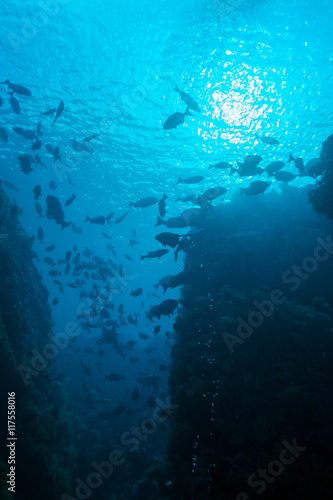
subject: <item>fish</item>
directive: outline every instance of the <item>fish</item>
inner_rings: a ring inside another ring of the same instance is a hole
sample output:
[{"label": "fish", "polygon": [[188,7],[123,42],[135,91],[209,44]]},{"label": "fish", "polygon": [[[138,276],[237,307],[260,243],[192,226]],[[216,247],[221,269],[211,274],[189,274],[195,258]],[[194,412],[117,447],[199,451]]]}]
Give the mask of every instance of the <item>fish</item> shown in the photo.
[{"label": "fish", "polygon": [[299,157],[295,159],[292,155],[293,154],[289,153],[289,158],[287,162],[288,163],[292,161],[294,161],[294,165],[298,170],[300,173],[301,175],[305,168],[303,159],[300,157]]},{"label": "fish", "polygon": [[65,102],[61,101],[57,108],[55,117],[53,122],[52,125],[53,126],[62,113],[64,109],[64,103]]},{"label": "fish", "polygon": [[113,217],[114,213],[113,212],[106,216],[107,217],[102,216],[98,216],[91,218],[88,215],[86,218],[84,222],[89,222],[92,224],[99,224],[104,225],[107,220],[108,222]]},{"label": "fish", "polygon": [[286,164],[282,161],[275,161],[271,163],[263,170],[263,171],[267,173],[269,178],[270,177],[273,176],[275,173],[282,169],[285,165]]},{"label": "fish", "polygon": [[41,113],[40,116],[45,116],[52,115],[56,112],[56,108],[51,108],[46,111]]},{"label": "fish", "polygon": [[60,149],[58,146],[54,148],[53,147],[53,146],[49,144],[45,144],[47,145],[45,146],[47,150],[54,158],[54,162],[61,159],[61,155],[58,153],[60,153]]},{"label": "fish", "polygon": [[84,138],[83,141],[86,141],[84,142],[90,141],[96,138],[100,135],[100,133],[97,133],[93,134]]},{"label": "fish", "polygon": [[240,190],[241,194],[245,193],[248,196],[252,195],[256,195],[264,193],[268,188],[270,186],[270,182],[258,181],[253,181],[248,188],[242,188],[241,186]]},{"label": "fish", "polygon": [[62,229],[62,230],[66,227],[72,224],[70,223],[72,222],[65,222],[64,217],[64,213],[61,206],[60,201],[55,197],[56,196],[48,195],[46,199],[47,206],[47,210],[46,214],[49,219],[53,219],[56,223],[56,224],[61,225]]},{"label": "fish", "polygon": [[129,261],[133,261],[134,263],[134,260],[130,255],[126,254],[124,254],[124,257]]},{"label": "fish", "polygon": [[160,332],[161,327],[162,326],[158,325],[156,327],[155,325],[153,332],[155,336]]},{"label": "fish", "polygon": [[130,296],[132,296],[136,297],[142,295],[143,291],[144,290],[140,287],[136,289],[131,291]]},{"label": "fish", "polygon": [[38,200],[41,195],[42,187],[40,185],[36,185],[33,189],[34,199]]},{"label": "fish", "polygon": [[45,263],[46,261],[46,264],[51,265],[51,264],[54,265],[53,259],[49,257],[45,257],[44,260]]},{"label": "fish", "polygon": [[36,154],[35,157],[36,163],[40,165],[44,166],[44,168],[46,168],[44,163],[42,161],[38,154]]},{"label": "fish", "polygon": [[13,127],[13,131],[18,135],[20,135],[29,140],[34,140],[36,136],[35,131],[33,130],[26,130],[20,127]]},{"label": "fish", "polygon": [[65,207],[66,207],[73,203],[73,202],[77,196],[75,193],[73,194],[72,195],[72,196],[65,201]]},{"label": "fish", "polygon": [[17,84],[11,83],[7,78],[4,82],[0,82],[2,84],[7,84],[9,89],[13,92],[20,95],[27,96],[31,96],[31,91],[25,87],[19,84]]},{"label": "fish", "polygon": [[163,129],[165,130],[169,130],[175,128],[179,125],[184,123],[185,117],[186,116],[194,116],[189,112],[189,108],[187,107],[184,113],[178,112],[176,112],[169,116],[166,120],[163,125]]},{"label": "fish", "polygon": [[179,241],[180,235],[168,232],[163,232],[154,237],[158,241],[164,246],[170,246],[171,248],[175,248],[179,243]]},{"label": "fish", "polygon": [[139,245],[139,242],[133,239],[130,239],[129,242],[130,247],[134,247],[135,245]]},{"label": "fish", "polygon": [[164,255],[170,251],[167,249],[161,249],[156,251],[151,251],[146,255],[142,255],[140,258],[140,260],[142,260],[146,258],[157,258],[159,259]]},{"label": "fish", "polygon": [[53,277],[61,276],[62,272],[61,270],[60,272],[57,270],[51,270],[50,272],[49,270],[49,275]]},{"label": "fish", "polygon": [[0,180],[0,182],[1,182],[9,188],[15,191],[19,191],[19,189],[11,183],[8,181],[4,180]]},{"label": "fish", "polygon": [[180,94],[182,100],[184,101],[188,108],[194,111],[196,111],[200,113],[200,108],[199,106],[188,93],[185,92],[178,89],[177,84],[174,90]]},{"label": "fish", "polygon": [[210,167],[209,165],[208,170],[212,168],[219,169],[230,169],[232,168],[232,164],[225,162],[219,162],[215,164],[210,164]]},{"label": "fish", "polygon": [[129,206],[130,207],[132,206],[136,208],[146,208],[158,203],[158,199],[154,197],[147,197],[134,202],[130,201]]},{"label": "fish", "polygon": [[84,373],[90,377],[92,377],[92,373],[89,367],[82,362],[82,359],[79,363],[79,364],[84,372]]},{"label": "fish", "polygon": [[146,387],[152,385],[155,390],[158,390],[158,384],[162,382],[162,381],[158,376],[146,373],[136,379],[138,381],[137,382]]},{"label": "fish", "polygon": [[161,285],[165,293],[168,288],[174,289],[175,288],[184,285],[200,285],[205,277],[203,273],[191,271],[183,271],[173,276],[166,276],[164,281]]},{"label": "fish", "polygon": [[109,235],[104,232],[101,233],[104,238],[108,239],[112,239],[112,236]]},{"label": "fish", "polygon": [[172,314],[173,314],[178,305],[178,300],[174,299],[168,299],[158,304],[160,305],[151,306],[149,312],[146,312],[146,317],[152,321],[154,317],[157,317],[159,320],[161,316],[168,316],[168,317]]},{"label": "fish", "polygon": [[226,193],[227,189],[221,186],[217,186],[217,187],[206,190],[203,194],[193,198],[192,202],[193,204],[201,206],[201,207],[206,205],[218,197],[221,196]]},{"label": "fish", "polygon": [[166,213],[166,206],[165,199],[169,198],[163,192],[163,198],[158,201],[159,213],[162,218],[164,218]]},{"label": "fish", "polygon": [[30,157],[26,154],[22,154],[24,155],[20,155],[16,158],[19,160],[21,167],[21,171],[24,172],[27,176],[31,171],[35,170],[31,168],[31,161]]},{"label": "fish", "polygon": [[111,372],[109,375],[105,375],[105,381],[116,382],[120,381],[121,380],[126,378],[124,376],[120,374],[115,372]]},{"label": "fish", "polygon": [[183,180],[180,176],[178,179],[177,184],[181,183],[190,184],[196,184],[201,182],[204,178],[203,176],[191,176],[191,177],[184,179]]},{"label": "fish", "polygon": [[128,314],[127,319],[129,323],[130,324],[136,327],[137,327],[137,318],[134,319],[132,316],[133,315],[129,315]]},{"label": "fish", "polygon": [[115,224],[117,224],[123,221],[128,214],[130,212],[128,211],[121,216],[115,220]]},{"label": "fish", "polygon": [[42,146],[42,144],[40,140],[39,139],[35,141],[32,144],[32,150],[35,151],[41,148]]},{"label": "fish", "polygon": [[42,211],[42,207],[36,200],[35,205],[35,209],[40,218],[43,217],[42,213],[43,209]]},{"label": "fish", "polygon": [[2,127],[0,127],[0,137],[4,142],[8,142],[8,135],[6,129]]},{"label": "fish", "polygon": [[18,101],[13,95],[11,95],[10,100],[10,104],[13,111],[18,115],[20,115],[21,111],[19,102]]},{"label": "fish", "polygon": [[141,340],[145,341],[149,339],[150,338],[147,334],[140,332],[138,335]]},{"label": "fish", "polygon": [[59,299],[58,298],[54,298],[52,302],[52,303],[55,307],[59,302]]},{"label": "fish", "polygon": [[44,236],[44,232],[41,226],[38,227],[37,236],[40,241],[40,243],[43,243]]},{"label": "fish", "polygon": [[288,171],[281,170],[273,174],[276,180],[278,181],[285,182],[289,182],[295,179],[297,176],[296,174],[292,174],[292,173]]},{"label": "fish", "polygon": [[276,145],[281,143],[276,139],[272,137],[268,136],[260,136],[256,134],[255,137],[262,142],[269,145]]},{"label": "fish", "polygon": [[158,216],[157,217],[157,221],[155,225],[155,227],[159,226],[160,225],[164,225],[168,228],[182,228],[187,227],[190,225],[190,221],[183,217],[179,216],[180,217],[175,217],[164,220]]},{"label": "fish", "polygon": [[135,401],[139,399],[140,395],[140,392],[138,388],[137,387],[132,391],[131,395],[131,399]]},{"label": "fish", "polygon": [[45,250],[48,252],[49,252],[53,251],[56,247],[56,245],[54,244],[50,245],[52,246],[47,246]]},{"label": "fish", "polygon": [[67,251],[66,252],[65,257],[67,261],[69,261],[71,257],[71,253],[72,254],[70,250],[69,250]]},{"label": "fish", "polygon": [[54,192],[56,190],[58,186],[57,185],[55,181],[54,180],[50,182],[49,184],[50,190],[51,188]]},{"label": "fish", "polygon": [[241,163],[237,161],[237,163],[240,168],[243,167],[255,167],[262,161],[262,157],[261,157],[257,155],[249,155],[247,156],[246,156],[243,163]]}]

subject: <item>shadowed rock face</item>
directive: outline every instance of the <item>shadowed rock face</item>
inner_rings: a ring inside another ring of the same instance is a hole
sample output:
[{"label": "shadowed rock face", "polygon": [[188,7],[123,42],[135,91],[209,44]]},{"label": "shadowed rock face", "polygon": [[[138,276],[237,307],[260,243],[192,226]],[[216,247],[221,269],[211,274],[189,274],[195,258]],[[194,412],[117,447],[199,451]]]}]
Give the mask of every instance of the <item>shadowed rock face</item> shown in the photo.
[{"label": "shadowed rock face", "polygon": [[333,200],[332,196],[333,188],[333,133],[323,142],[320,158],[320,162],[317,163],[309,173],[314,177],[321,176],[313,188],[308,192],[309,200],[315,211],[326,216],[330,219],[333,219]]},{"label": "shadowed rock face", "polygon": [[[71,493],[70,480],[76,466],[76,454],[71,445],[71,428],[72,416],[67,409],[62,389],[54,384],[49,374],[57,370],[57,360],[40,359],[40,364],[32,366],[33,355],[32,351],[41,353],[50,340],[49,334],[52,330],[52,322],[48,299],[48,292],[42,283],[33,261],[35,255],[32,249],[32,238],[25,234],[19,222],[20,209],[11,205],[6,195],[0,187],[0,368],[0,384],[4,391],[15,392],[16,408],[16,434],[18,438],[16,468],[16,496],[23,500],[32,500],[38,498],[59,498],[64,492]],[[7,449],[2,447],[0,453],[0,470],[4,472],[7,462]],[[6,415],[2,411],[0,419],[0,424],[3,429],[7,428]],[[35,490],[38,484],[38,496]]]}]

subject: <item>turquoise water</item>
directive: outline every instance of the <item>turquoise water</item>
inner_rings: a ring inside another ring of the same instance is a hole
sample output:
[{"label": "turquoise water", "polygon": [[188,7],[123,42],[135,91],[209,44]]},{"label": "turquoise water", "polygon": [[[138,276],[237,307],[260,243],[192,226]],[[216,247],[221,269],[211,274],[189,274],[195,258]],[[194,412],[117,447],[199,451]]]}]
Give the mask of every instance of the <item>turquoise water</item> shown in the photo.
[{"label": "turquoise water", "polygon": [[[78,321],[79,291],[67,286],[76,279],[62,269],[63,294],[48,273],[52,269],[43,259],[50,256],[56,261],[75,246],[82,254],[86,247],[104,259],[113,259],[117,267],[124,266],[124,281],[117,277],[119,289],[111,297],[114,307],[111,319],[117,319],[117,308],[123,303],[127,315],[138,313],[138,328],[128,323],[119,328],[120,342],[137,341],[134,354],[141,358],[137,366],[110,349],[103,358],[92,361],[83,349],[94,348],[101,331],[82,332],[77,351],[66,350],[58,357],[65,379],[62,383],[71,397],[74,411],[85,414],[88,410],[83,398],[88,394],[97,398],[95,385],[102,386],[104,396],[113,398],[114,403],[127,405],[142,419],[147,407],[136,408],[126,392],[134,389],[141,370],[149,370],[161,376],[160,391],[166,395],[168,372],[156,370],[154,363],[170,362],[171,341],[167,346],[165,336],[153,334],[153,328],[160,323],[163,332],[172,330],[174,316],[150,323],[145,313],[165,299],[180,299],[179,287],[152,297],[153,287],[162,276],[179,273],[183,268],[183,252],[175,263],[172,249],[159,260],[139,259],[148,252],[163,248],[153,239],[158,232],[169,231],[162,225],[155,229],[157,206],[131,210],[122,223],[102,226],[86,223],[85,218],[115,213],[113,221],[128,210],[129,203],[150,196],[161,199],[164,191],[167,195],[167,218],[176,216],[193,205],[180,202],[177,198],[219,186],[227,188],[222,207],[239,200],[239,187],[246,188],[258,177],[241,177],[224,170],[208,169],[209,165],[224,161],[236,165],[248,155],[261,155],[263,167],[276,160],[287,162],[289,153],[307,162],[319,156],[323,141],[332,133],[333,42],[331,21],[333,9],[330,0],[280,1],[215,0],[173,1],[96,0],[4,1],[0,4],[1,34],[0,79],[21,84],[31,90],[31,97],[16,95],[21,107],[20,116],[11,109],[7,84],[0,85],[0,125],[8,131],[8,142],[0,141],[0,178],[17,186],[17,193],[5,186],[6,193],[24,210],[20,219],[27,234],[37,237],[38,226],[44,228],[45,244],[35,239],[36,265],[49,292],[55,331],[62,331],[69,321]],[[46,167],[34,164],[29,176],[20,171],[17,154],[31,153],[30,142],[14,133],[12,128],[34,129],[40,120],[42,125],[42,149],[38,151]],[[62,205],[74,193],[78,196],[65,210],[65,219],[83,230],[81,235],[69,227],[62,230],[45,216],[47,194],[57,196]],[[185,111],[186,106],[174,89],[176,85],[196,101],[202,110],[185,117],[185,123],[172,130],[163,130],[163,123],[172,113]],[[75,151],[71,142],[94,134],[92,154]],[[104,381],[105,371],[127,372],[126,382],[121,380],[113,390]],[[37,185],[42,185],[41,204],[45,218],[37,217],[32,189]],[[58,105],[64,101],[64,111],[52,127],[53,116],[39,116],[43,112]],[[302,175],[289,183],[291,187],[302,188],[315,182],[314,178]],[[55,162],[45,149],[46,144],[60,147],[62,162]],[[178,177],[204,176],[200,184],[191,185],[177,184]],[[283,221],[300,216],[300,205],[296,215],[289,205],[281,209]],[[282,193],[283,184],[271,177],[268,192]],[[89,384],[79,364],[81,360],[93,370],[93,378]],[[154,360],[149,367],[141,350],[152,345]],[[262,143],[255,135],[275,137],[280,143],[272,146]],[[134,417],[130,415],[114,426],[120,433]],[[131,297],[129,291],[143,287],[143,297]],[[45,246],[55,243],[57,249],[51,254],[46,253]],[[149,342],[137,339],[139,331],[150,336]],[[286,163],[285,170],[298,174],[293,163]],[[259,201],[254,210],[265,211],[267,207]],[[53,181],[58,185],[54,193],[48,185]],[[140,243],[132,247],[128,244],[132,237]],[[170,229],[183,234],[189,229]],[[150,392],[143,390],[145,401]],[[257,249],[261,236],[253,244]],[[157,453],[157,443],[150,453]],[[161,441],[165,450],[166,436]],[[125,260],[125,253],[134,260]]]}]

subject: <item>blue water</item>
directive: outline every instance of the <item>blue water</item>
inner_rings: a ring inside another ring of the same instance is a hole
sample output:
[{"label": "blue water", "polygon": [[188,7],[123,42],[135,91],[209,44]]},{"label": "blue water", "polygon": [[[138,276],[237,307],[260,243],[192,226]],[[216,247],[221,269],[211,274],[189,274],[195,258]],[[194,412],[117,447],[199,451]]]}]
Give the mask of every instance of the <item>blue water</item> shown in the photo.
[{"label": "blue water", "polygon": [[[164,226],[154,229],[158,206],[131,210],[122,223],[102,226],[84,223],[86,217],[116,213],[113,220],[127,212],[129,203],[148,196],[162,197],[164,191],[167,195],[167,217],[174,217],[192,205],[179,202],[176,198],[220,185],[228,188],[223,203],[230,204],[241,187],[248,187],[254,178],[230,176],[228,172],[208,168],[211,163],[242,161],[247,154],[262,155],[264,166],[275,160],[287,161],[289,152],[307,162],[319,156],[322,142],[330,135],[333,115],[332,28],[328,21],[333,12],[330,0],[281,1],[245,0],[148,1],[114,0],[111,5],[104,1],[69,0],[44,2],[4,0],[0,5],[1,37],[0,79],[22,84],[31,90],[32,97],[16,96],[22,108],[18,117],[10,107],[6,84],[0,86],[2,101],[0,124],[8,130],[9,140],[0,144],[1,178],[14,184],[19,192],[4,187],[11,199],[24,209],[20,221],[28,235],[37,236],[37,228],[42,225],[45,235],[45,245],[35,239],[34,248],[40,259],[36,264],[49,291],[55,332],[61,332],[69,321],[78,324],[77,308],[80,304],[79,291],[66,285],[76,279],[63,273],[59,279],[65,285],[62,295],[48,273],[51,268],[43,262],[45,256],[64,259],[66,250],[90,248],[97,255],[123,265],[126,273],[121,292],[112,294],[114,320],[120,304],[124,304],[125,316],[139,312],[137,328],[127,324],[119,330],[122,344],[133,338],[138,341],[133,352],[124,359],[107,346],[103,357],[93,359],[81,351],[88,346],[97,351],[95,343],[101,331],[81,332],[74,350],[65,349],[58,359],[65,377],[62,382],[71,396],[74,411],[86,412],[84,383],[92,396],[97,396],[95,385],[101,385],[104,394],[118,404],[129,405],[126,390],[132,391],[142,370],[157,373],[162,379],[160,393],[167,394],[167,373],[157,370],[162,359],[169,361],[170,345],[166,345],[165,329],[172,331],[173,316],[149,322],[144,313],[166,298],[179,298],[179,287],[165,294],[158,288],[159,298],[152,297],[153,285],[163,276],[180,272],[183,268],[183,253],[175,263],[172,249],[159,260],[140,260],[140,256],[162,247],[153,239],[158,232],[169,231]],[[63,204],[75,192],[78,198],[65,210],[65,219],[84,229],[78,235],[69,227],[60,232],[60,226],[36,214],[32,189],[37,184],[42,186],[41,204],[45,215],[46,194],[54,194]],[[30,151],[30,142],[12,132],[14,126],[32,129],[42,121],[42,149],[38,151],[46,167],[33,165],[34,171],[27,175],[20,171],[16,156]],[[185,105],[174,90],[175,85],[189,93],[200,106],[201,112],[185,118],[184,124],[169,132],[161,126],[172,113],[185,110]],[[71,139],[81,140],[91,134],[100,134],[91,141],[94,154],[80,154],[72,148]],[[44,146],[48,143],[60,147],[65,173],[61,174]],[[52,128],[53,117],[38,115],[63,100],[66,108]],[[104,382],[104,372],[126,372],[126,380],[112,386]],[[199,185],[177,184],[177,179],[201,174],[205,180]],[[266,145],[256,139],[256,134],[273,136],[281,142],[275,146]],[[307,176],[293,180],[290,185],[299,188],[315,181]],[[91,381],[78,365],[80,360],[90,366],[94,376]],[[280,193],[282,184],[271,178],[270,190]],[[143,287],[143,297],[130,297],[130,290]],[[150,355],[143,355],[141,351],[149,345],[157,349]],[[129,247],[133,228],[139,245]],[[47,254],[44,246],[56,243],[55,252]],[[139,331],[152,337],[147,341],[137,340]],[[158,323],[163,327],[156,337],[151,332]],[[129,363],[130,355],[141,357],[139,363]],[[115,248],[117,258],[105,247],[109,243]],[[48,187],[53,180],[58,186],[54,193]],[[155,358],[157,365],[145,363],[148,357]],[[60,300],[56,307],[51,304],[55,296]],[[109,241],[103,237],[102,231],[113,237]],[[146,400],[152,390],[143,389]],[[286,169],[298,173],[291,163]],[[141,418],[146,410],[139,410],[136,415]],[[125,259],[123,254],[129,254],[134,262]]]}]

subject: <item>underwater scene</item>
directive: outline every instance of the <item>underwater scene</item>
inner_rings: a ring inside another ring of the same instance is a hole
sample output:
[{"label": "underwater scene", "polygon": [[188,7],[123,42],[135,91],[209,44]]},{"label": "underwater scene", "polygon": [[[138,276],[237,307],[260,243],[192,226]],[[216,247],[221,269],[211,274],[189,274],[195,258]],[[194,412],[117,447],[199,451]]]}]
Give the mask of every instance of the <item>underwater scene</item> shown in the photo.
[{"label": "underwater scene", "polygon": [[156,0],[5,0],[1,1],[0,117],[0,499],[28,500],[333,500],[333,42],[332,31],[333,3],[329,0]]}]

